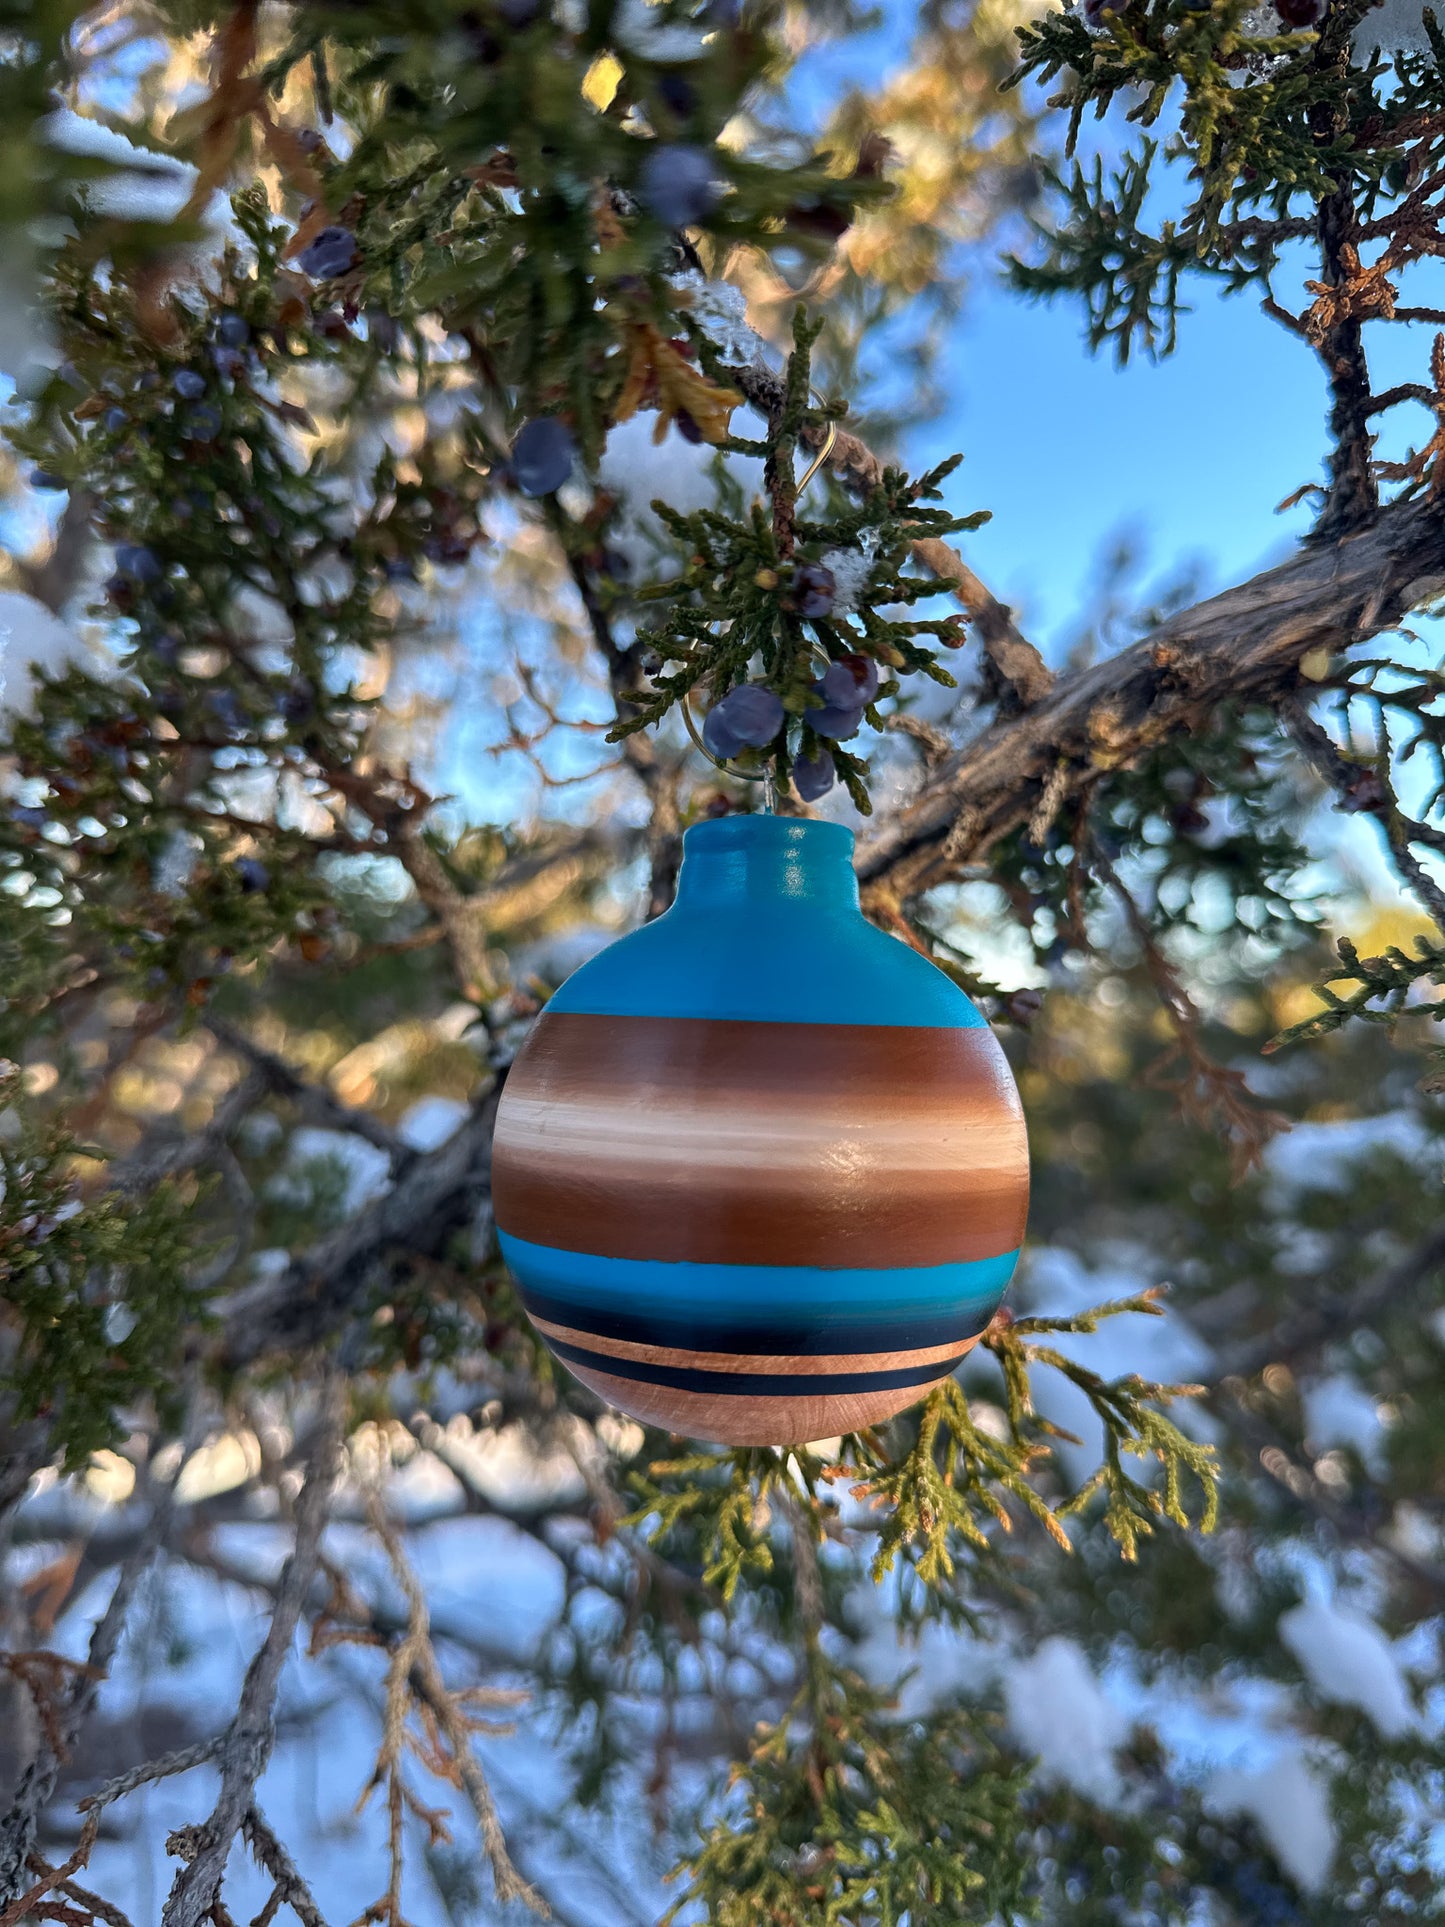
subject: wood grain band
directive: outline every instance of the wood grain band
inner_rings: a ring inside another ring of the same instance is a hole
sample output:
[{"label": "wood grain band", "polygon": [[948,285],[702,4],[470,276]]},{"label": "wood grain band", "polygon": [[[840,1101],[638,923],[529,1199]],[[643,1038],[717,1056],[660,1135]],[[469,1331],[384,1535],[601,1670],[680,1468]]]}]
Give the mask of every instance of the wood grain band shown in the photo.
[{"label": "wood grain band", "polygon": [[874,1373],[924,1370],[936,1377],[957,1364],[977,1343],[978,1335],[928,1347],[867,1353],[757,1353],[690,1350],[603,1338],[532,1316],[532,1322],[556,1352],[567,1360],[590,1360],[605,1370],[604,1359],[617,1360],[616,1369],[625,1375],[625,1367],[635,1365],[708,1372],[714,1376],[783,1376],[795,1380]]},{"label": "wood grain band", "polygon": [[1022,1113],[1002,1051],[988,1029],[804,1024],[543,1013],[510,1072],[494,1140],[492,1182],[498,1226],[529,1242],[628,1259],[838,1267],[918,1266],[993,1257],[1020,1246],[1027,1210],[1027,1145]]}]

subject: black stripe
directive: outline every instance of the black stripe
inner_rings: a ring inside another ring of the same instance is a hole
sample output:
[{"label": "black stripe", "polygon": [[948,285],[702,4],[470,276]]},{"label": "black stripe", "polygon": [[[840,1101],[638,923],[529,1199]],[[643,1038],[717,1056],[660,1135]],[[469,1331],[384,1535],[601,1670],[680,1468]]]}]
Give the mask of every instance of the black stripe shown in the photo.
[{"label": "black stripe", "polygon": [[973,1339],[985,1329],[1004,1292],[974,1301],[961,1312],[891,1321],[854,1320],[820,1325],[815,1317],[804,1323],[797,1317],[774,1314],[713,1324],[693,1317],[667,1318],[590,1306],[525,1288],[520,1291],[526,1309],[536,1317],[596,1336],[690,1352],[795,1355],[806,1356],[924,1349]]},{"label": "black stripe", "polygon": [[548,1346],[566,1362],[642,1382],[699,1392],[791,1396],[876,1391],[931,1383],[946,1376],[957,1359],[898,1369],[827,1374],[743,1373],[656,1364],[600,1354],[549,1337]]}]

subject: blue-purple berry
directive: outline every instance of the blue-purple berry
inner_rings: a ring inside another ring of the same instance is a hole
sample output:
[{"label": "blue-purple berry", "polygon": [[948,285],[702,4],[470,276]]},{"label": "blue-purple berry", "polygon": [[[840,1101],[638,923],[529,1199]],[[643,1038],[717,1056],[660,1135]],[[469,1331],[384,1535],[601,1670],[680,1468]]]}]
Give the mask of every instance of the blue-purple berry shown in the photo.
[{"label": "blue-purple berry", "polygon": [[246,727],[246,715],[235,693],[227,688],[208,692],[206,698],[206,706],[228,730],[238,731]]},{"label": "blue-purple berry", "polygon": [[252,894],[266,890],[270,882],[270,872],[265,864],[254,858],[246,857],[239,860],[235,867],[243,893]]},{"label": "blue-purple berry", "polygon": [[813,757],[797,756],[792,766],[792,780],[794,789],[801,800],[809,803],[817,801],[833,787],[836,775],[832,757],[825,751]]},{"label": "blue-purple berry", "polygon": [[204,406],[190,411],[182,423],[182,433],[186,439],[204,442],[213,441],[219,436],[222,424],[220,413],[214,407]]},{"label": "blue-purple berry", "polygon": [[225,347],[236,350],[246,347],[250,340],[250,327],[244,317],[234,312],[227,312],[219,318],[216,328],[217,339]]},{"label": "blue-purple berry", "polygon": [[704,719],[701,733],[704,745],[711,755],[724,763],[739,755],[744,746],[740,738],[733,734],[721,705],[716,705]]},{"label": "blue-purple berry", "polygon": [[28,478],[30,486],[38,490],[61,491],[68,489],[69,485],[64,479],[47,470],[35,469],[30,474]]},{"label": "blue-purple berry", "polygon": [[637,187],[641,201],[669,229],[698,225],[716,208],[723,189],[717,162],[709,151],[685,143],[655,145],[641,168]]},{"label": "blue-purple berry", "polygon": [[804,618],[817,619],[828,616],[832,611],[836,595],[836,581],[832,571],[821,563],[802,563],[795,569],[789,587],[789,598],[796,613]]},{"label": "blue-purple berry", "polygon": [[861,724],[864,704],[860,701],[844,704],[828,702],[822,681],[812,684],[813,691],[824,698],[820,706],[804,711],[804,719],[818,735],[834,740],[844,740],[856,734]]},{"label": "blue-purple berry", "polygon": [[315,693],[311,684],[303,677],[295,677],[281,697],[279,707],[283,718],[292,725],[304,723],[316,713]]},{"label": "blue-purple berry", "polygon": [[119,433],[124,431],[130,426],[130,419],[124,410],[118,407],[112,407],[104,412],[101,418],[101,426],[109,433]]},{"label": "blue-purple berry", "polygon": [[849,669],[841,663],[833,663],[814,686],[823,696],[826,703],[835,707],[854,707],[858,702],[857,686]]},{"label": "blue-purple berry", "polygon": [[296,258],[296,264],[303,273],[316,280],[334,279],[347,272],[359,259],[355,238],[348,229],[338,226],[330,226],[321,230],[308,246]]},{"label": "blue-purple berry", "polygon": [[143,545],[131,544],[119,544],[115,552],[115,557],[118,573],[128,581],[144,585],[159,582],[164,572],[162,564],[153,551]]},{"label": "blue-purple berry", "polygon": [[696,111],[698,99],[695,89],[683,75],[674,71],[662,73],[659,79],[658,91],[665,104],[680,119],[687,119]]},{"label": "blue-purple berry", "polygon": [[205,378],[197,371],[190,369],[182,369],[173,377],[172,386],[175,393],[184,400],[191,401],[198,400],[205,394],[207,385]]},{"label": "blue-purple berry", "polygon": [[570,478],[576,451],[572,436],[565,423],[553,415],[528,420],[517,434],[510,459],[510,472],[517,486],[525,496],[537,498],[553,493]]},{"label": "blue-purple berry", "polygon": [[742,684],[729,691],[709,712],[704,724],[703,736],[705,744],[714,755],[725,761],[745,748],[762,748],[772,742],[784,720],[783,704],[775,692],[759,684]]},{"label": "blue-purple berry", "polygon": [[880,684],[879,671],[872,659],[860,653],[852,653],[832,664],[821,680],[820,687],[828,703],[845,707],[869,704],[876,697]]}]

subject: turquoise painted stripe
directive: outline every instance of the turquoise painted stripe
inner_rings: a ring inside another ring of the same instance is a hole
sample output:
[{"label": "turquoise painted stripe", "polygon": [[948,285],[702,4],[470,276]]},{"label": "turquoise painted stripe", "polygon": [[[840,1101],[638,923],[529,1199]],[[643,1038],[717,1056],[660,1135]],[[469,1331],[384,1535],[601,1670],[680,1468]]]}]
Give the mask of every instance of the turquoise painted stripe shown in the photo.
[{"label": "turquoise painted stripe", "polygon": [[986,1021],[964,992],[926,958],[857,916],[829,915],[810,905],[766,900],[750,907],[746,919],[717,919],[701,930],[697,916],[680,914],[681,906],[606,948],[566,980],[547,1005],[550,1010],[586,1014],[724,1019],[885,1027],[982,1028]]},{"label": "turquoise painted stripe", "polygon": [[901,941],[880,931],[862,916],[852,863],[853,835],[843,825],[761,815],[706,820],[686,830],[676,901],[664,916],[620,940],[582,966],[556,993],[550,1008],[578,1014],[727,1019],[799,1023],[938,1028],[981,1028],[985,1021],[963,991],[939,968]]},{"label": "turquoise painted stripe", "polygon": [[[620,1259],[541,1246],[499,1231],[501,1252],[528,1295],[547,1302],[536,1309],[562,1323],[564,1306],[588,1315],[588,1329],[601,1330],[596,1314],[647,1327],[684,1323],[700,1345],[709,1331],[719,1339],[716,1349],[748,1349],[721,1341],[769,1329],[808,1328],[834,1336],[818,1350],[851,1348],[841,1340],[844,1332],[875,1343],[886,1336],[896,1349],[903,1341],[893,1334],[925,1322],[970,1336],[986,1324],[1007,1288],[1019,1255],[1015,1250],[993,1258],[930,1266],[881,1269],[743,1265]],[[947,1342],[916,1336],[912,1343]]]}]

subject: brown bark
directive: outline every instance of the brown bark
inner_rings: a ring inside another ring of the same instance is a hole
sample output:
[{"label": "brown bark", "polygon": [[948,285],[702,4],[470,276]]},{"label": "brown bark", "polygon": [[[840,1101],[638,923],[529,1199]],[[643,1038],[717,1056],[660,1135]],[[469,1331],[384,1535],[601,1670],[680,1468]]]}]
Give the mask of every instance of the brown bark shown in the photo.
[{"label": "brown bark", "polygon": [[914,801],[864,843],[856,858],[860,880],[877,905],[914,896],[947,880],[1028,819],[1050,781],[1059,806],[1109,770],[1125,766],[1178,732],[1201,726],[1219,705],[1232,700],[1272,701],[1297,686],[1299,660],[1313,650],[1337,651],[1389,628],[1445,581],[1445,523],[1436,507],[1424,500],[1393,504],[1369,527],[1327,547],[1307,546],[1271,570],[1173,616],[1142,641],[1106,660],[1058,681],[1044,698],[1020,714],[1002,718],[938,770]]}]

